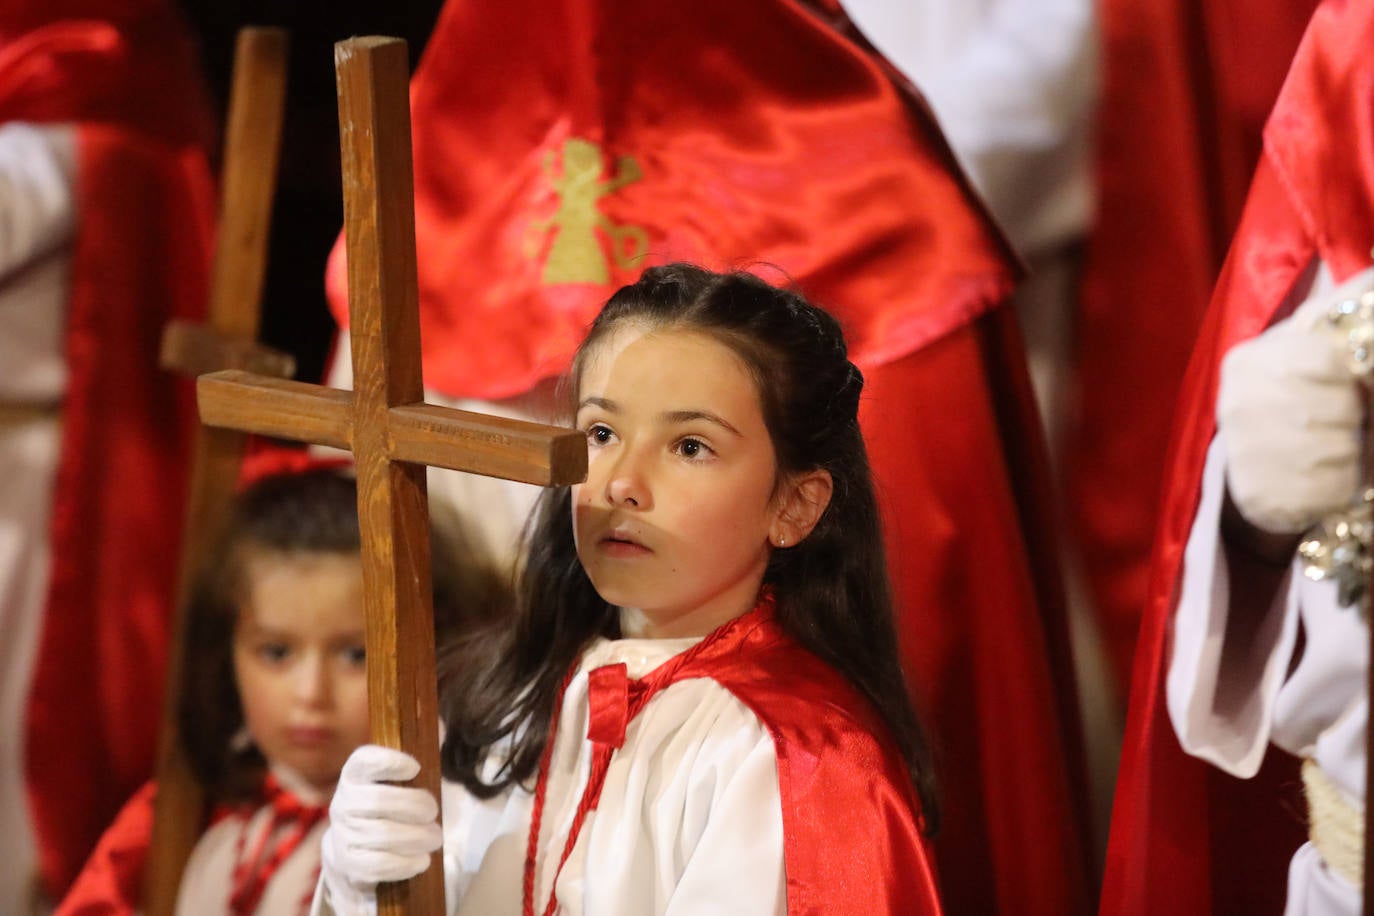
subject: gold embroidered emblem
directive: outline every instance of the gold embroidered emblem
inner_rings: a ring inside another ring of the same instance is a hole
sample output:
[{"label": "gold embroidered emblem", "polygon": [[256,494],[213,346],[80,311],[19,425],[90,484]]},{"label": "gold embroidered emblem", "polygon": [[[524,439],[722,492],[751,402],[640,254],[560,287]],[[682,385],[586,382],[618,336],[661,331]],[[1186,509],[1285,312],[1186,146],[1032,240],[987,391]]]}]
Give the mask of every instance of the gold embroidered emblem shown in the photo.
[{"label": "gold embroidered emblem", "polygon": [[602,181],[603,153],[597,143],[570,137],[563,145],[561,175],[554,172],[554,151],[546,151],[542,166],[559,198],[558,207],[551,217],[531,223],[526,252],[533,258],[551,230],[553,234],[541,280],[546,285],[573,283],[608,283],[609,264],[596,230],[600,229],[610,241],[610,259],[618,269],[628,268],[645,255],[648,245],[647,233],[641,226],[615,224],[598,209],[600,199],[642,178],[640,167],[631,156],[618,158],[614,176]]}]

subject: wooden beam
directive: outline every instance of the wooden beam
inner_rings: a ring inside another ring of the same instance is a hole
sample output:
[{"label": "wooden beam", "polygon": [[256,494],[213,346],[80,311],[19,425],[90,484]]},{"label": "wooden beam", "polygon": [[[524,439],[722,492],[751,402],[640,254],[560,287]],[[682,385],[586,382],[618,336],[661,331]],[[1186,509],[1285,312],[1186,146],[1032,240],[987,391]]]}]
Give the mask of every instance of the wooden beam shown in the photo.
[{"label": "wooden beam", "polygon": [[[288,39],[283,29],[242,29],[237,40],[223,162],[221,208],[212,270],[207,332],[199,336],[170,328],[164,338],[163,364],[191,374],[227,365],[214,363],[214,358],[246,359],[259,369],[294,372],[279,358],[262,362],[254,344],[260,327],[260,305],[284,108]],[[144,887],[143,911],[150,916],[173,916],[184,866],[205,825],[204,791],[192,773],[179,732],[177,710],[184,663],[185,617],[193,578],[205,560],[231,503],[245,440],[242,433],[201,427],[195,439],[177,598],[173,611],[157,769],[158,791]],[[224,347],[217,356],[206,349],[211,336]]]},{"label": "wooden beam", "polygon": [[164,329],[159,362],[162,368],[196,377],[208,373],[230,369],[237,369],[286,379],[294,376],[296,369],[295,357],[290,354],[258,343],[250,339],[231,337],[201,325],[182,320],[174,320]]},{"label": "wooden beam", "polygon": [[[422,394],[406,49],[398,39],[358,38],[336,45],[355,392],[350,393],[231,370],[200,378],[198,390],[203,422],[280,437],[353,449],[357,470],[372,740],[407,751],[421,761],[421,773],[411,784],[439,795],[438,726],[425,468],[428,464],[545,484],[571,484],[584,478],[587,464],[586,438],[582,432],[424,405]],[[428,870],[410,881],[382,885],[378,890],[379,913],[436,916],[444,912],[442,856],[436,853]]]}]

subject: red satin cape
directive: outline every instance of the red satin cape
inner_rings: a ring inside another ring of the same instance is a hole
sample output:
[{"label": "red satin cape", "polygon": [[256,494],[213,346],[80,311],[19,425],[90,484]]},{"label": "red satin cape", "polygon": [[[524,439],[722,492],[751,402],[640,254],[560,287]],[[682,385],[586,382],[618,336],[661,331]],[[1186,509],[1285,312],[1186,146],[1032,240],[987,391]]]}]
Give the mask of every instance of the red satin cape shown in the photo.
[{"label": "red satin cape", "polygon": [[718,629],[672,674],[671,681],[703,677],[715,680],[754,712],[772,737],[776,752],[782,809],[788,916],[870,916],[883,913],[938,914],[941,910],[933,868],[919,825],[919,805],[902,758],[887,736],[887,728],[868,702],[843,677],[783,632],[768,602]]},{"label": "red satin cape", "polygon": [[[427,385],[451,397],[503,398],[563,372],[587,325],[608,296],[647,266],[682,257],[714,268],[774,264],[812,299],[838,315],[867,381],[860,411],[886,527],[904,653],[917,702],[938,746],[947,818],[935,845],[945,898],[954,912],[1084,913],[1091,905],[1081,743],[1063,611],[1048,534],[1043,456],[1013,317],[1002,306],[1018,275],[1014,258],[961,175],[924,101],[884,60],[856,42],[835,3],[820,11],[795,0],[652,5],[615,0],[516,0],[503,4],[450,0],[412,83],[422,339]],[[591,180],[599,183],[597,242],[607,276],[598,282],[543,283],[546,259],[559,240],[545,222],[563,203],[552,182],[563,177],[570,137],[596,144]],[[630,226],[644,230],[648,254],[626,266],[613,263],[610,244]],[[335,316],[347,324],[342,247],[338,247],[327,280]],[[641,177],[609,192],[629,156]]]},{"label": "red satin cape", "polygon": [[1088,242],[1076,327],[1074,405],[1064,454],[1068,515],[1117,684],[1124,698],[1149,578],[1149,558],[1159,516],[1169,434],[1187,362],[1260,153],[1261,130],[1316,0],[1106,0],[1100,3],[1103,81],[1098,130],[1098,214]]},{"label": "red satin cape", "polygon": [[[213,186],[204,149],[210,122],[190,44],[170,6],[149,0],[104,4],[79,0],[33,3],[19,1],[0,11],[0,119],[77,124],[76,235],[73,243],[65,345],[68,373],[51,529],[52,567],[26,722],[26,775],[41,869],[49,893],[60,898],[122,802],[150,776],[159,727],[169,608],[175,586],[189,432],[195,419],[191,388],[156,370],[161,329],[171,318],[203,315],[214,213]],[[63,15],[94,18],[52,22]]]},{"label": "red satin cape", "polygon": [[148,782],[134,794],[105,831],[91,856],[52,916],[132,916],[139,911],[142,902],[144,877],[153,828],[157,784]]},{"label": "red satin cape", "polygon": [[1272,749],[1257,779],[1238,781],[1183,753],[1169,720],[1164,697],[1169,621],[1186,541],[1196,509],[1205,454],[1215,433],[1214,411],[1220,359],[1230,347],[1261,332],[1316,258],[1326,262],[1338,282],[1369,265],[1374,234],[1374,63],[1367,51],[1374,43],[1374,5],[1327,1],[1314,14],[1265,131],[1265,150],[1187,376],[1170,455],[1171,478],[1154,556],[1150,595],[1137,654],[1127,732],[1114,810],[1101,912],[1106,915],[1170,913],[1279,913],[1284,899],[1288,859],[1304,837],[1295,806],[1296,767],[1290,757]]}]

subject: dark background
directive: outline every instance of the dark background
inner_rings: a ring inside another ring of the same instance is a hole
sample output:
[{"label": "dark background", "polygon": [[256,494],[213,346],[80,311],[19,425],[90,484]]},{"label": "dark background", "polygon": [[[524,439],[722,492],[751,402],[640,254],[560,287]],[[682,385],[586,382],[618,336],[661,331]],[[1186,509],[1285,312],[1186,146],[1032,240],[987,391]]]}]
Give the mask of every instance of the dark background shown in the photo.
[{"label": "dark background", "polygon": [[383,2],[355,0],[263,0],[235,3],[206,0],[181,0],[181,9],[199,43],[206,76],[222,127],[231,78],[235,36],[241,27],[253,25],[283,27],[289,32],[290,58],[280,171],[273,220],[263,304],[262,341],[295,354],[298,362],[297,379],[320,382],[335,328],[324,297],[324,270],[327,257],[343,224],[333,44],[358,35],[389,35],[407,40],[413,72],[442,6],[442,0]]}]

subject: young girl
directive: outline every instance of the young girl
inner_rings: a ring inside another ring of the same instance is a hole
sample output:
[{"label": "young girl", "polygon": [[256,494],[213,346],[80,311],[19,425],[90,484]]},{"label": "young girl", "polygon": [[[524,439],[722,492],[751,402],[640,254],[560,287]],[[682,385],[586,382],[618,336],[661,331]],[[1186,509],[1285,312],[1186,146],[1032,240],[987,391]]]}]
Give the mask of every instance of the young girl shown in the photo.
[{"label": "young girl", "polygon": [[856,416],[862,383],[835,320],[796,295],[754,277],[673,265],[652,269],[609,299],[579,351],[572,370],[577,424],[587,433],[590,462],[586,483],[547,493],[535,519],[521,584],[521,615],[497,648],[473,640],[448,660],[440,705],[445,718],[443,834],[434,822],[435,801],[421,789],[380,784],[414,777],[416,761],[397,750],[363,746],[345,764],[325,837],[319,912],[370,912],[377,882],[405,879],[423,870],[442,841],[449,911],[463,914],[934,913],[940,910],[920,826],[934,821],[929,756],[900,671],[875,498]]},{"label": "young girl", "polygon": [[[217,813],[191,854],[178,893],[177,914],[288,914],[306,912],[317,881],[319,840],[327,822],[327,804],[345,758],[368,738],[369,728],[356,482],[333,462],[313,461],[300,452],[274,451],[251,458],[243,476],[255,480],[239,496],[231,520],[210,565],[197,582],[189,609],[185,672],[180,695],[180,729],[187,756]],[[133,912],[141,894],[154,788],[150,783],[121,813],[58,912],[62,914]],[[501,613],[506,602],[501,578],[468,551],[459,558],[443,538],[436,553],[435,617],[441,635]]]}]

